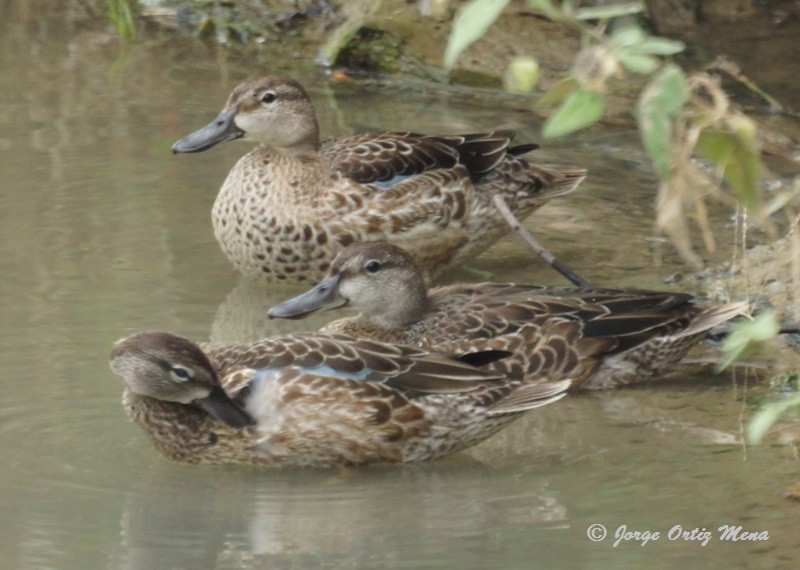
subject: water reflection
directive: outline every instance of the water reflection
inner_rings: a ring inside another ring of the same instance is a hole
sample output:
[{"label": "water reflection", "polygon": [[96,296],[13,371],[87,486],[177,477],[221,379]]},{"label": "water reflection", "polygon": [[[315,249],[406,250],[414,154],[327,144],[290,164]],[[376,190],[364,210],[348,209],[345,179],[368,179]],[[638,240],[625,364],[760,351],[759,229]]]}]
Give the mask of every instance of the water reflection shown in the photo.
[{"label": "water reflection", "polygon": [[[564,524],[564,509],[542,483],[521,493],[514,489],[513,478],[462,459],[435,465],[373,468],[341,473],[299,471],[261,472],[246,470],[215,470],[214,478],[198,477],[180,466],[165,463],[152,466],[139,492],[127,496],[121,523],[121,542],[115,566],[129,568],[173,567],[196,564],[200,567],[279,566],[304,567],[324,565],[366,567],[379,567],[401,563],[414,553],[417,561],[436,552],[445,540],[468,548],[453,548],[453,562],[468,562],[475,552],[494,548],[492,530],[516,525],[557,527]],[[512,520],[500,521],[505,504],[513,515]],[[193,498],[176,508],[174,496]]]}]

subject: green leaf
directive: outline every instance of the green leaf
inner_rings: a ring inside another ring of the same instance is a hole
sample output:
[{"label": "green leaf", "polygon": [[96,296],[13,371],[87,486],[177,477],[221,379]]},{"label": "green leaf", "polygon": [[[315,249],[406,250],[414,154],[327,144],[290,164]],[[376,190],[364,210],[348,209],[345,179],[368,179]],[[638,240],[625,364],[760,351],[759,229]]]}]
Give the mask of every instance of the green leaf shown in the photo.
[{"label": "green leaf", "polygon": [[744,321],[738,324],[734,328],[723,340],[721,348],[725,355],[717,368],[722,370],[754,346],[776,336],[780,329],[775,311],[769,310],[760,314],[751,321]]},{"label": "green leaf", "polygon": [[605,95],[580,87],[569,94],[558,109],[548,118],[543,127],[541,135],[545,138],[551,138],[565,135],[586,127],[598,121],[602,115],[605,107]]},{"label": "green leaf", "polygon": [[528,4],[531,9],[537,11],[546,16],[556,21],[564,17],[563,12],[558,8],[552,4],[551,0],[528,0]]},{"label": "green leaf", "polygon": [[756,445],[760,443],[766,433],[777,421],[780,416],[790,409],[796,407],[800,406],[800,394],[796,394],[783,400],[767,404],[763,406],[753,415],[748,423],[746,430],[746,435],[749,442]]},{"label": "green leaf", "polygon": [[514,93],[530,93],[538,80],[539,76],[539,65],[536,59],[531,57],[524,56],[514,58],[510,63],[504,77],[504,85],[507,91]]},{"label": "green leaf", "polygon": [[632,50],[638,53],[643,54],[663,56],[673,55],[682,52],[685,48],[685,44],[679,41],[658,37],[649,36],[636,44],[631,46]]},{"label": "green leaf", "polygon": [[444,62],[445,67],[451,68],[462,52],[471,44],[482,37],[491,24],[497,19],[510,0],[472,0],[460,9],[454,20],[451,32],[445,52]]},{"label": "green leaf", "polygon": [[611,38],[612,43],[621,47],[627,47],[639,44],[647,37],[644,32],[638,25],[626,25],[615,30],[612,35]]},{"label": "green leaf", "polygon": [[537,102],[535,107],[540,108],[545,108],[554,106],[565,98],[579,87],[579,81],[574,77],[568,77],[554,84]]},{"label": "green leaf", "polygon": [[651,73],[657,69],[659,65],[659,60],[650,55],[638,54],[628,50],[620,50],[617,54],[617,58],[622,65],[631,72],[642,74],[647,74]]},{"label": "green leaf", "polygon": [[644,8],[641,2],[630,2],[626,3],[597,6],[582,8],[578,10],[576,15],[579,20],[608,19],[627,15],[636,14],[642,12]]},{"label": "green leaf", "polygon": [[670,152],[672,140],[672,124],[675,118],[679,113],[688,95],[688,89],[685,77],[681,69],[674,65],[668,65],[644,88],[637,105],[637,115],[639,127],[644,145],[650,156],[658,176],[663,180],[667,180],[670,175]]},{"label": "green leaf", "polygon": [[760,155],[753,133],[754,129],[748,128],[746,121],[750,120],[743,117],[738,121],[743,126],[734,130],[717,130],[707,129],[701,132],[697,144],[698,152],[722,170],[724,179],[732,186],[737,193],[739,198],[748,209],[755,212],[759,211],[761,198],[761,191],[758,181],[758,175],[760,168]]}]

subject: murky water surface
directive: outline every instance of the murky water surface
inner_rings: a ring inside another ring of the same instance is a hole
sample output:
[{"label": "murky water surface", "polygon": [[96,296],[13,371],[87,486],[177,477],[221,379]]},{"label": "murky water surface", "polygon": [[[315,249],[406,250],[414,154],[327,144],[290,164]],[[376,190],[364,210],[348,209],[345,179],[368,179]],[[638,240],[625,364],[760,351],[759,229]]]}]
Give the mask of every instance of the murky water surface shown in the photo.
[{"label": "murky water surface", "polygon": [[[208,215],[218,186],[246,143],[226,144],[200,155],[171,156],[170,142],[212,118],[237,80],[269,70],[231,62],[195,42],[149,34],[125,51],[110,33],[86,27],[61,13],[34,15],[8,10],[0,34],[0,247],[2,251],[0,347],[3,375],[0,397],[0,567],[5,568],[472,567],[592,566],[669,567],[706,561],[729,567],[798,567],[797,505],[781,498],[781,488],[797,479],[797,464],[786,447],[744,448],[740,434],[755,378],[695,369],[659,386],[572,397],[530,415],[471,452],[424,465],[374,467],[343,472],[283,471],[185,466],[161,459],[118,405],[122,387],[106,366],[113,340],[140,329],[167,329],[196,339],[242,340],[319,326],[329,315],[303,322],[268,322],[265,309],[295,292],[241,281],[222,256],[213,238]],[[631,134],[597,128],[576,139],[548,144],[537,154],[543,162],[586,166],[592,174],[578,193],[550,205],[526,224],[559,254],[599,283],[665,288],[664,277],[684,270],[669,247],[651,239],[653,178]],[[514,126],[523,142],[535,139],[539,124],[520,101],[496,102],[426,94],[396,86],[331,85],[318,69],[303,73],[327,134],[372,128],[459,132]],[[472,264],[500,279],[555,283],[561,282],[513,239],[507,239]],[[662,533],[660,539],[645,545],[588,540],[586,528],[597,522],[614,534],[618,528]],[[721,542],[716,529],[725,524],[770,534],[766,542]],[[708,545],[666,537],[675,526],[714,532]],[[733,236],[725,211],[716,217],[723,236]],[[466,271],[449,278],[474,278]]]}]

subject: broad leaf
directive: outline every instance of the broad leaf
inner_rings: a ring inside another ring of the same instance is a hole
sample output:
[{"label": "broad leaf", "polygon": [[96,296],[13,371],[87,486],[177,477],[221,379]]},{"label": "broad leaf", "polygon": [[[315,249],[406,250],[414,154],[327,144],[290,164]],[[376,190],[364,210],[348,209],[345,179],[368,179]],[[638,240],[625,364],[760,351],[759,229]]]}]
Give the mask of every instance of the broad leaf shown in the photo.
[{"label": "broad leaf", "polygon": [[746,429],[746,433],[748,441],[753,444],[759,444],[768,430],[773,426],[781,415],[791,408],[800,407],[800,394],[796,394],[784,400],[767,404],[758,410],[749,421]]},{"label": "broad leaf", "polygon": [[628,70],[635,73],[643,74],[647,74],[651,73],[657,69],[659,65],[659,60],[654,57],[649,55],[639,54],[629,50],[620,50],[617,54],[618,61]]},{"label": "broad leaf", "polygon": [[530,93],[538,80],[539,76],[539,64],[535,58],[523,56],[512,59],[504,77],[504,85],[507,91],[514,93]]},{"label": "broad leaf", "polygon": [[772,338],[778,334],[780,327],[775,312],[772,310],[761,313],[751,321],[744,321],[736,325],[731,332],[727,334],[722,343],[721,347],[725,355],[718,368],[723,369],[756,345]]},{"label": "broad leaf", "polygon": [[445,67],[451,68],[462,52],[471,44],[482,37],[490,26],[497,18],[510,0],[472,0],[460,9],[454,20],[451,32],[445,52],[444,63]]},{"label": "broad leaf", "polygon": [[626,26],[615,29],[611,37],[611,41],[617,46],[624,47],[636,45],[642,42],[646,37],[644,32],[638,25],[628,25]]},{"label": "broad leaf", "polygon": [[556,21],[564,17],[563,12],[558,8],[552,4],[551,0],[528,0],[528,4],[530,8]]},{"label": "broad leaf", "polygon": [[672,140],[672,124],[675,118],[679,113],[688,95],[688,89],[683,72],[676,65],[669,65],[652,80],[645,88],[640,96],[637,107],[637,116],[640,130],[644,145],[650,156],[659,177],[663,180],[667,180],[670,175],[670,152]]},{"label": "broad leaf", "polygon": [[722,170],[724,178],[734,189],[745,206],[752,212],[758,212],[760,201],[760,187],[758,183],[758,176],[760,168],[760,155],[750,129],[745,125],[735,130],[704,130],[698,139],[697,148],[702,155],[714,163]]},{"label": "broad leaf", "polygon": [[647,37],[635,45],[630,46],[632,50],[641,54],[645,54],[663,56],[673,55],[682,52],[685,48],[685,44],[682,42],[659,37]]},{"label": "broad leaf", "polygon": [[644,8],[641,2],[630,2],[627,3],[604,5],[582,8],[577,11],[577,18],[581,20],[600,19],[608,19],[627,15],[636,14],[642,12]]},{"label": "broad leaf", "polygon": [[568,77],[558,82],[554,85],[537,101],[536,106],[538,108],[545,108],[554,106],[565,98],[579,87],[579,81],[574,77]]},{"label": "broad leaf", "polygon": [[600,93],[579,87],[567,96],[563,103],[547,120],[542,128],[542,137],[549,138],[562,136],[586,127],[598,121],[602,115],[605,107],[605,96]]}]

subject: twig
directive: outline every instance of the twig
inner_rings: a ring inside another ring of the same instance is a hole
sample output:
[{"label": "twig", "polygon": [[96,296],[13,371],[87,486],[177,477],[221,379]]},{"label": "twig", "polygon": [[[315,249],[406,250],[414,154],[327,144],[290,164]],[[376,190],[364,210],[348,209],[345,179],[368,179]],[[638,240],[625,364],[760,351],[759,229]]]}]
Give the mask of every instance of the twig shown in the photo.
[{"label": "twig", "polygon": [[578,274],[565,264],[557,260],[553,254],[543,246],[522,226],[508,206],[502,196],[496,193],[493,197],[493,202],[508,224],[522,239],[527,245],[547,263],[571,282],[577,286],[584,288],[594,288],[593,284]]},{"label": "twig", "polygon": [[722,56],[716,58],[713,62],[706,66],[706,70],[716,70],[724,72],[762,98],[770,107],[773,111],[782,112],[786,110],[782,104],[746,76],[738,65],[731,60]]}]

